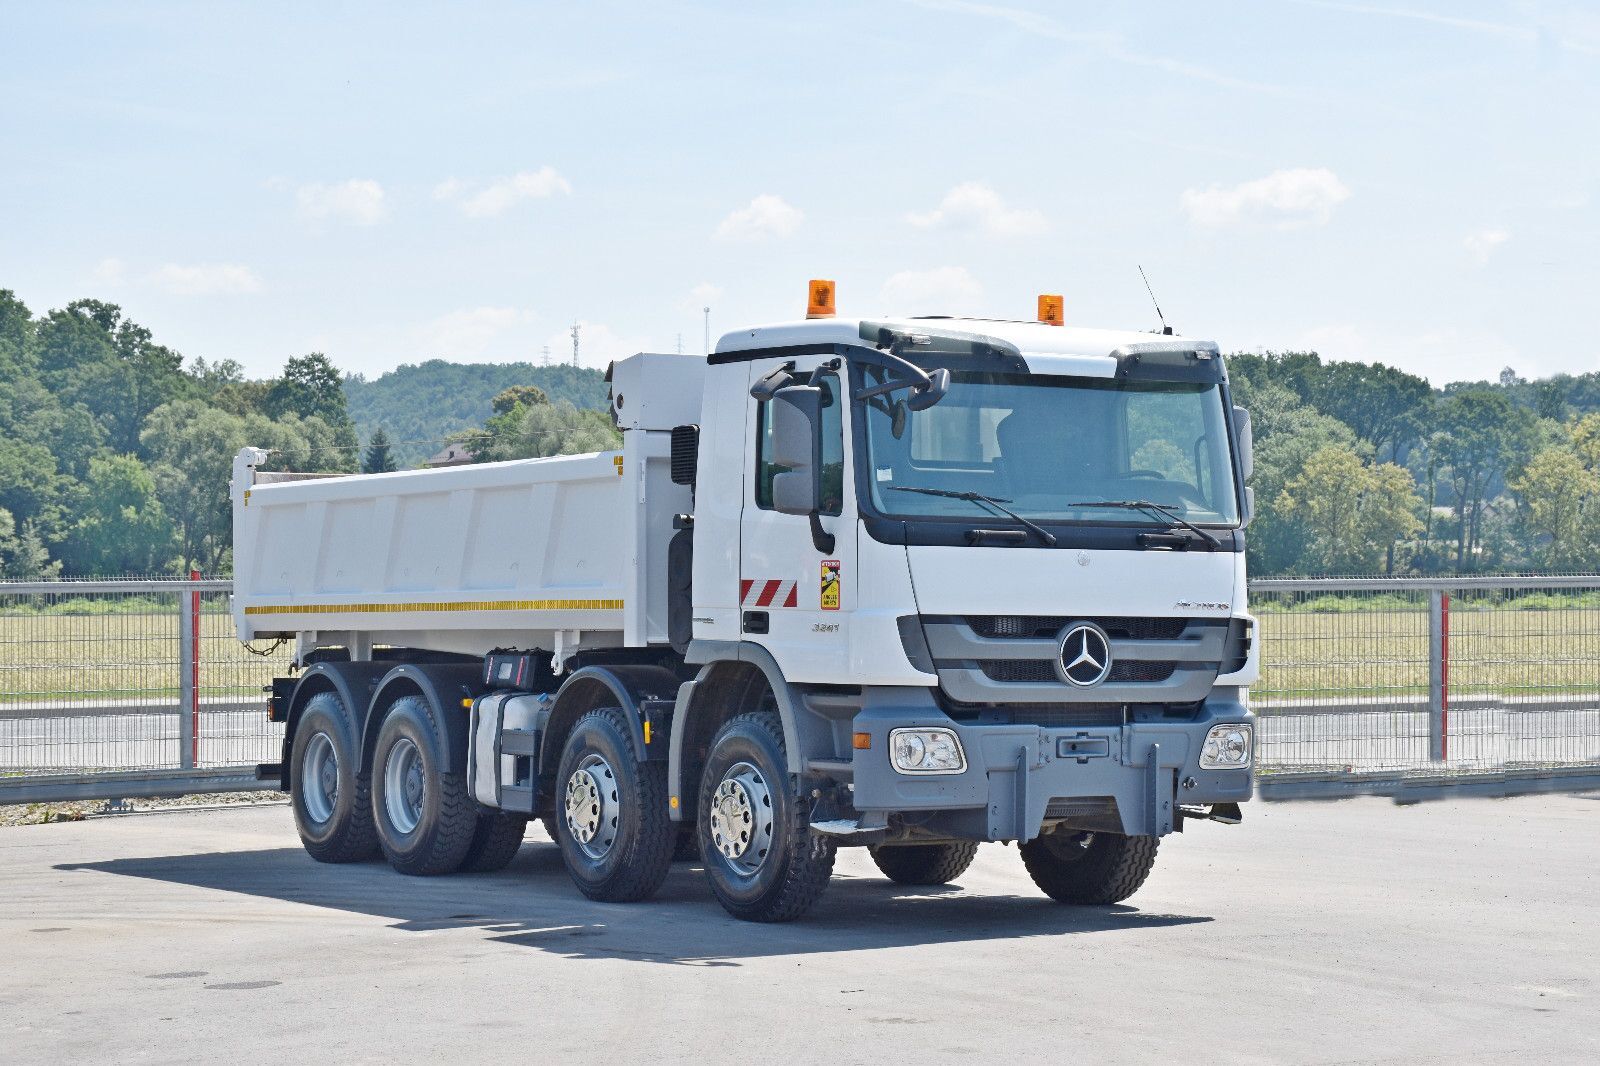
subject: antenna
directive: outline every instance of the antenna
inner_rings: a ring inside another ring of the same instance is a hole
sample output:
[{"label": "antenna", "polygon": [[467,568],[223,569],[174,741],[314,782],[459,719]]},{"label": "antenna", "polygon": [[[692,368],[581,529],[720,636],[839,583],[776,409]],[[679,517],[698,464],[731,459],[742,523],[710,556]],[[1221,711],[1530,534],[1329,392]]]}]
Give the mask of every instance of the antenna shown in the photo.
[{"label": "antenna", "polygon": [[542,348],[542,366],[548,368],[550,365],[550,349],[549,345],[544,345]]},{"label": "antenna", "polygon": [[1162,326],[1162,335],[1172,335],[1173,331],[1171,327],[1166,324],[1164,317],[1146,275],[1142,268],[1142,265],[1138,265],[1138,270],[1150,296],[1152,302]]},{"label": "antenna", "polygon": [[681,331],[677,333],[676,342],[676,351],[678,355],[683,355],[683,340]]},{"label": "antenna", "polygon": [[703,306],[704,322],[704,345],[706,357],[709,357],[711,351],[710,328],[710,316],[711,310],[710,306]]},{"label": "antenna", "polygon": [[573,346],[572,367],[579,367],[579,338],[581,327],[581,323],[575,322],[572,326],[570,330]]}]

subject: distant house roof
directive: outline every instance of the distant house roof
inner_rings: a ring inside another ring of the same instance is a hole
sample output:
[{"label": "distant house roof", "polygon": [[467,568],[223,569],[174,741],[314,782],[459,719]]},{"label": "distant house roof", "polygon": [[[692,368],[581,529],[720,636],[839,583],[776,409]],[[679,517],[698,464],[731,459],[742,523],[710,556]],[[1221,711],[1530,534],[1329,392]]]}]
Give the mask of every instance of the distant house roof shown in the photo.
[{"label": "distant house roof", "polygon": [[426,461],[423,465],[429,468],[446,467],[471,464],[474,460],[464,443],[452,443]]}]

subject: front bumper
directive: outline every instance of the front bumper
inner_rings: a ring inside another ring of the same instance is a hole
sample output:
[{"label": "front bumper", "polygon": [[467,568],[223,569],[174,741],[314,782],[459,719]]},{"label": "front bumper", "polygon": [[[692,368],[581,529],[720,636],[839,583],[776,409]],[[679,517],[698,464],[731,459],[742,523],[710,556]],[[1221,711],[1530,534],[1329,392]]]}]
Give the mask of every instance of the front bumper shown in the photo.
[{"label": "front bumper", "polygon": [[[1060,821],[1135,835],[1164,835],[1180,824],[1178,806],[1239,803],[1252,797],[1251,769],[1202,770],[1198,761],[1206,732],[1218,723],[1253,723],[1254,717],[1232,691],[1208,698],[1193,721],[1143,720],[1134,713],[1123,726],[1060,726],[972,724],[952,720],[930,701],[926,706],[876,706],[863,709],[854,717],[853,730],[871,735],[871,748],[853,752],[853,805],[860,814],[897,815],[905,821],[976,840],[1033,840],[1047,822]],[[966,770],[954,775],[912,775],[899,772],[890,764],[890,731],[910,727],[939,727],[955,731],[966,753]]]}]

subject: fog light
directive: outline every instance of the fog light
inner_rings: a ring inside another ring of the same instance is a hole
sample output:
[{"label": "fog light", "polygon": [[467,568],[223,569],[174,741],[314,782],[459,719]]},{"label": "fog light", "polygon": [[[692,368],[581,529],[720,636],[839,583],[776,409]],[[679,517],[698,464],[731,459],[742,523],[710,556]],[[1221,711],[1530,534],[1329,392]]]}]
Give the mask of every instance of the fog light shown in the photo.
[{"label": "fog light", "polygon": [[963,772],[966,768],[964,753],[955,732],[947,729],[932,728],[928,729],[897,729],[890,732],[890,743],[893,765],[897,771],[910,774],[953,774]]},{"label": "fog light", "polygon": [[1235,769],[1248,767],[1251,761],[1252,729],[1248,724],[1235,723],[1212,726],[1206,735],[1199,761],[1200,767],[1204,769]]}]

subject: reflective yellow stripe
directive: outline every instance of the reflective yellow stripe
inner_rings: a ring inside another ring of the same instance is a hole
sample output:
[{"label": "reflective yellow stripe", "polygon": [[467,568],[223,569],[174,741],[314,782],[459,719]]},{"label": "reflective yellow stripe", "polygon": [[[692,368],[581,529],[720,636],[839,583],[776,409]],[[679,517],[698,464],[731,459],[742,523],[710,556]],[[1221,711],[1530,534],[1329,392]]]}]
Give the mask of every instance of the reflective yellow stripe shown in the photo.
[{"label": "reflective yellow stripe", "polygon": [[468,601],[393,603],[304,604],[246,606],[245,615],[296,614],[380,614],[421,612],[622,610],[625,602],[620,599],[548,599],[542,600]]}]

